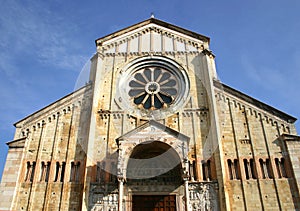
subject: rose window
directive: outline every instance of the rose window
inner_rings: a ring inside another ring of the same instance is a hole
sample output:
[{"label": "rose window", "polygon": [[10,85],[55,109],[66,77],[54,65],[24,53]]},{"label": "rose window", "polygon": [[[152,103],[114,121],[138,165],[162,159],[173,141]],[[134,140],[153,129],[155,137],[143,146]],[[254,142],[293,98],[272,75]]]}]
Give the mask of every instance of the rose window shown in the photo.
[{"label": "rose window", "polygon": [[149,67],[136,71],[129,83],[130,89],[128,95],[133,98],[133,102],[140,108],[148,109],[153,110],[157,109],[166,108],[172,104],[176,98],[178,94],[178,82],[175,76],[170,72],[160,67]]},{"label": "rose window", "polygon": [[189,87],[190,85],[188,76],[186,71],[182,66],[172,59],[162,56],[151,55],[151,56],[140,57],[133,60],[120,69],[119,75],[117,83],[118,87],[116,90],[115,101],[120,109],[131,115],[144,119],[163,119],[172,115],[180,109],[183,108],[188,101],[189,93]]}]

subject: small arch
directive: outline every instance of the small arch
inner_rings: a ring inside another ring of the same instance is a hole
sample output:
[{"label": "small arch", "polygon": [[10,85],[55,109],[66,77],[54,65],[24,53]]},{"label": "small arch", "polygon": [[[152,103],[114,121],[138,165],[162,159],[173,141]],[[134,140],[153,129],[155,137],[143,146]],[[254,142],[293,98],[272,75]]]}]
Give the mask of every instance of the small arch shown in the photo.
[{"label": "small arch", "polygon": [[79,161],[75,162],[73,162],[75,161],[71,162],[70,181],[71,182],[79,182],[80,178],[79,180],[80,176],[80,163]]}]

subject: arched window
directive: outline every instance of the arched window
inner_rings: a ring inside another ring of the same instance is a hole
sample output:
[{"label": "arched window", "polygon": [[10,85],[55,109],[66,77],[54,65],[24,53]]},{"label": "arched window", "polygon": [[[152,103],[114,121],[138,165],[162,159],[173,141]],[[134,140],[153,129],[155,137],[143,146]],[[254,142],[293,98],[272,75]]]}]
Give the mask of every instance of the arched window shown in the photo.
[{"label": "arched window", "polygon": [[271,164],[270,159],[266,159],[266,164],[267,170],[268,178],[273,178],[273,174]]},{"label": "arched window", "polygon": [[236,159],[233,160],[233,163],[231,159],[228,159],[227,161],[228,167],[228,171],[230,180],[236,179],[240,179],[238,165],[238,160]]},{"label": "arched window", "polygon": [[236,159],[234,159],[234,165],[235,179],[240,179],[239,169],[238,164],[238,160]]},{"label": "arched window", "polygon": [[288,177],[285,166],[286,166],[286,163],[284,158],[281,158],[280,167],[282,175],[282,177],[288,178],[286,177]]},{"label": "arched window", "polygon": [[211,176],[211,162],[212,161],[208,160],[207,161],[202,163],[203,179],[203,180],[208,181],[210,181],[212,179]]},{"label": "arched window", "polygon": [[253,159],[245,159],[243,161],[244,163],[244,167],[245,171],[246,179],[256,179],[256,175],[255,166]]},{"label": "arched window", "polygon": [[264,179],[273,178],[272,169],[271,164],[269,159],[263,160],[264,159],[259,159],[260,167],[262,175],[262,176]]},{"label": "arched window", "polygon": [[258,178],[257,177],[257,172],[255,166],[255,161],[252,159],[250,159],[250,165],[252,177],[254,179]]},{"label": "arched window", "polygon": [[30,163],[29,161],[27,162],[25,178],[25,182],[33,182],[34,175],[35,171],[36,162],[34,162]]},{"label": "arched window", "polygon": [[59,163],[61,162],[56,162],[56,170],[54,182],[62,182],[64,181],[65,167],[66,163],[65,162]]},{"label": "arched window", "polygon": [[50,170],[50,162],[44,163],[46,162],[42,162],[41,165],[41,170],[40,179],[41,183],[43,181],[48,182]]},{"label": "arched window", "polygon": [[287,176],[286,170],[285,167],[285,159],[283,158],[282,157],[279,161],[279,158],[275,158],[275,163],[278,176],[278,178],[286,178]]},{"label": "arched window", "polygon": [[192,162],[192,166],[193,176],[194,180],[197,180],[198,179],[197,176],[196,161],[195,160]]},{"label": "arched window", "polygon": [[71,162],[71,171],[70,178],[70,182],[79,182],[80,166],[80,162]]}]

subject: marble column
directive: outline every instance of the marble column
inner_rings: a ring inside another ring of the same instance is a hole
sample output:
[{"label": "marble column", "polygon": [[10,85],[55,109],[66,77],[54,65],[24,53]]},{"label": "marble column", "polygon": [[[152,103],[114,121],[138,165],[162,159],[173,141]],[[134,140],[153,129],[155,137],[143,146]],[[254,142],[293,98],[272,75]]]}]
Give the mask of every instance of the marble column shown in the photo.
[{"label": "marble column", "polygon": [[123,188],[124,190],[123,186],[124,182],[124,178],[122,177],[118,177],[119,187],[119,191],[118,206],[118,211],[123,211]]},{"label": "marble column", "polygon": [[190,211],[190,206],[189,191],[188,178],[185,178],[184,181],[185,193],[185,197],[186,211]]}]

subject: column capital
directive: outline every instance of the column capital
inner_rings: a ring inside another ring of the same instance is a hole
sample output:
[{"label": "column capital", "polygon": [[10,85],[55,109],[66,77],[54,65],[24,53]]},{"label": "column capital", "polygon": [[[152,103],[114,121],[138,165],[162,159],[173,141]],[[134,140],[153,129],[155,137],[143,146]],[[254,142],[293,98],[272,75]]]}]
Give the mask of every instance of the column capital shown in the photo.
[{"label": "column capital", "polygon": [[183,180],[185,181],[189,181],[190,176],[187,171],[184,171],[182,175]]},{"label": "column capital", "polygon": [[187,157],[183,159],[184,164],[185,163],[189,163],[189,159]]},{"label": "column capital", "polygon": [[118,182],[122,182],[122,184],[125,180],[125,178],[123,176],[119,175],[117,177]]}]

